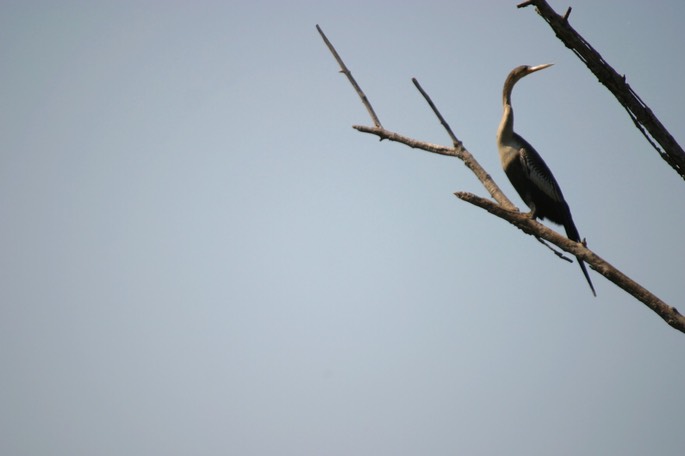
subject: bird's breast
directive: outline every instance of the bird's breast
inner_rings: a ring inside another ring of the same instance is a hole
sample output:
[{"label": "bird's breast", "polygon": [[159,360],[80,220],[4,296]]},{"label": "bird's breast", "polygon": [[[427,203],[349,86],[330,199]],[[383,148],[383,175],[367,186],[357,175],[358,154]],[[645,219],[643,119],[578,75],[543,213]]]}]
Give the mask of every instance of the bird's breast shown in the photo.
[{"label": "bird's breast", "polygon": [[502,167],[506,170],[513,162],[519,160],[520,146],[515,143],[515,141],[509,141],[511,142],[502,143],[498,144],[499,155]]}]

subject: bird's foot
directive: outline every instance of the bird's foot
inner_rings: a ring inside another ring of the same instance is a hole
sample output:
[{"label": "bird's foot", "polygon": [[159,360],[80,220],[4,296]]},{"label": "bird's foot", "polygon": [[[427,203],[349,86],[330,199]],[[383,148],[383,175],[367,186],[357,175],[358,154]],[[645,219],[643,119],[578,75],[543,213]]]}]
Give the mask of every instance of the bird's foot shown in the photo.
[{"label": "bird's foot", "polygon": [[531,208],[530,212],[527,213],[526,216],[533,220],[537,219],[538,217],[538,213],[536,205],[532,204],[529,204],[530,210]]}]

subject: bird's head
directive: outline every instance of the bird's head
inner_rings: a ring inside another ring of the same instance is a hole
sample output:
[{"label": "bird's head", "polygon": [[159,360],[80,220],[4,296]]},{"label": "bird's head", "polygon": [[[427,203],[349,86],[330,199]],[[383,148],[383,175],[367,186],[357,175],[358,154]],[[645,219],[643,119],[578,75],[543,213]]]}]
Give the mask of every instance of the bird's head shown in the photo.
[{"label": "bird's head", "polygon": [[545,64],[534,66],[523,65],[515,68],[510,72],[504,84],[503,91],[503,102],[506,106],[511,104],[510,100],[512,91],[514,86],[519,80],[528,75],[538,71],[549,67],[554,64]]},{"label": "bird's head", "polygon": [[511,72],[508,78],[512,80],[512,84],[516,82],[522,78],[537,71],[542,70],[549,67],[554,64],[549,63],[535,66],[523,65],[517,67],[511,71]]}]

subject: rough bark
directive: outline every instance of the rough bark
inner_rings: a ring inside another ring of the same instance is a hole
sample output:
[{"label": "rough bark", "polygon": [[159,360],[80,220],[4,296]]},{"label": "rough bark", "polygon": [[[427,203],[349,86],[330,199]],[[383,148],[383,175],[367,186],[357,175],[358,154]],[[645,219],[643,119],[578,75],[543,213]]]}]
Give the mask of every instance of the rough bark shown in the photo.
[{"label": "rough bark", "polygon": [[685,180],[685,152],[648,106],[642,100],[626,81],[626,75],[619,75],[591,45],[569,24],[570,7],[563,16],[556,13],[545,0],[530,0],[517,5],[518,8],[534,5],[538,13],[550,26],[560,40],[579,57],[604,86],[611,92],[626,110],[637,128],[665,161]]}]

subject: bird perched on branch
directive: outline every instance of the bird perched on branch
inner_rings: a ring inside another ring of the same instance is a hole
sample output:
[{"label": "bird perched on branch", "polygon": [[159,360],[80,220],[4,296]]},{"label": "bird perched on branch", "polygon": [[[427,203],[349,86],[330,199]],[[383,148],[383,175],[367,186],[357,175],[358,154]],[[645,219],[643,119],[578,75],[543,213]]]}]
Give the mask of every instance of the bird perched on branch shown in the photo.
[{"label": "bird perched on branch", "polygon": [[[531,210],[530,214],[531,218],[547,219],[557,224],[563,225],[569,239],[580,243],[580,237],[574,222],[568,205],[557,182],[549,168],[534,148],[524,139],[513,131],[513,111],[511,103],[511,96],[514,85],[522,78],[537,71],[550,67],[553,64],[544,64],[532,67],[525,65],[517,67],[511,71],[504,84],[503,91],[503,115],[497,133],[497,143],[502,166],[511,183],[522,199]],[[596,296],[595,290],[583,261],[577,257],[578,263],[590,287],[592,294]]]}]

